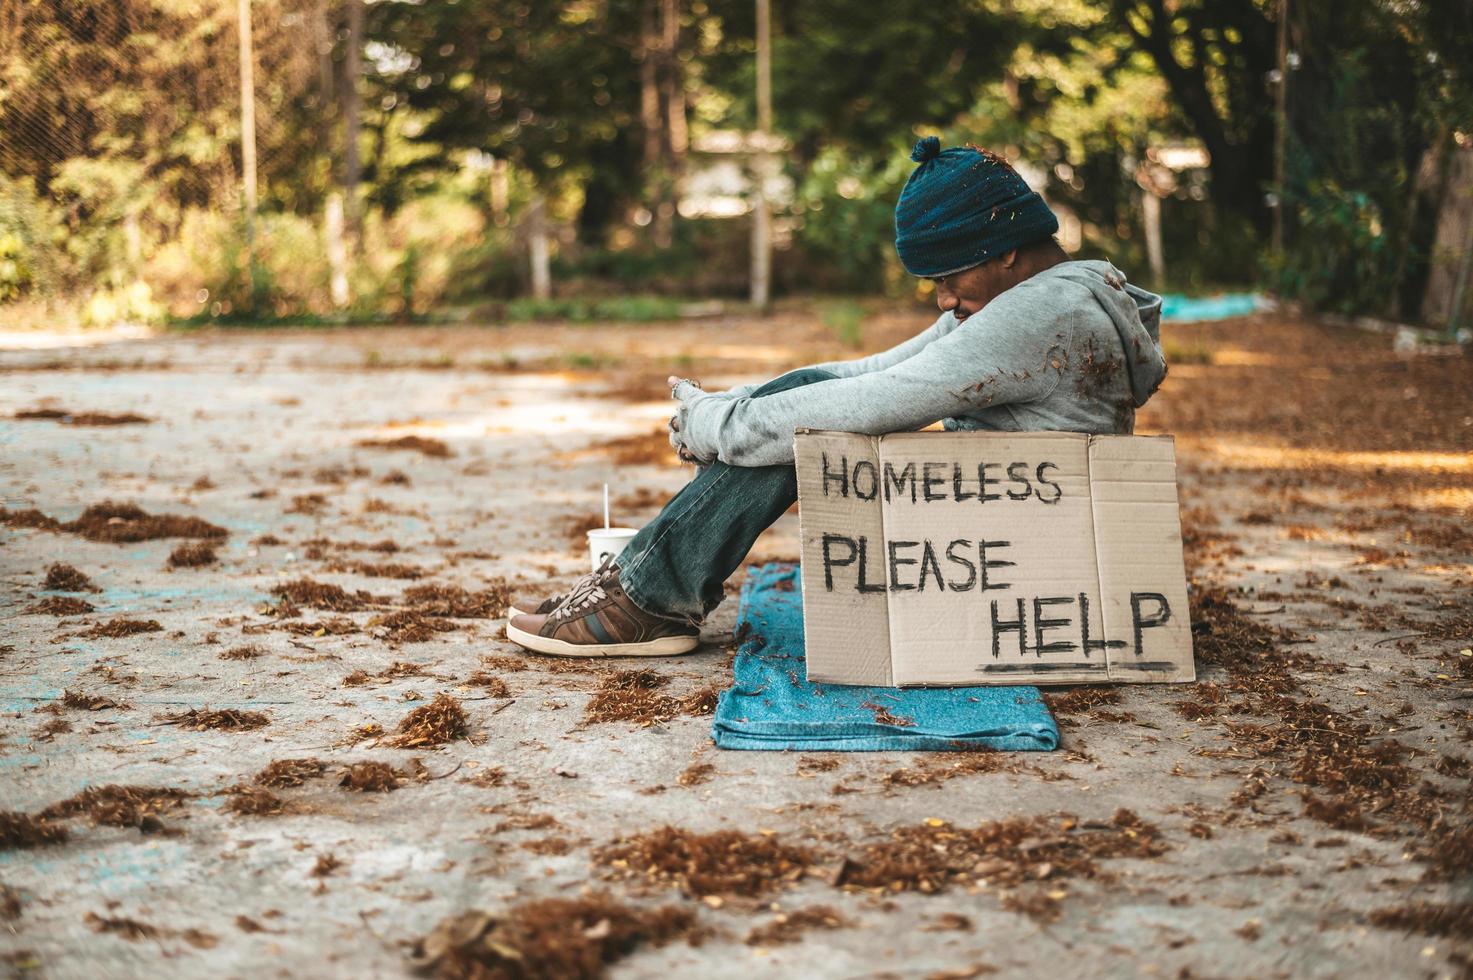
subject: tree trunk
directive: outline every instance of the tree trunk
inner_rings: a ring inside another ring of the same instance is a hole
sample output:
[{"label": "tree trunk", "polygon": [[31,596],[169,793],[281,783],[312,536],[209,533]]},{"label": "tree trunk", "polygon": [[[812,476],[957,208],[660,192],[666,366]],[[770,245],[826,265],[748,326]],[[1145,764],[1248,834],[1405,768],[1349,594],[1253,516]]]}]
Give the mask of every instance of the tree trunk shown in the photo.
[{"label": "tree trunk", "polygon": [[325,205],[324,230],[330,273],[330,296],[333,306],[338,309],[346,308],[350,301],[347,248],[344,233],[344,207],[342,194],[336,190],[328,194]]},{"label": "tree trunk", "polygon": [[659,178],[654,210],[654,241],[657,248],[670,248],[673,244],[673,233],[677,212],[677,187],[688,145],[683,69],[678,57],[680,18],[679,0],[662,0],[662,19],[663,35],[660,49],[662,102],[664,113],[664,139],[661,148],[665,163]]},{"label": "tree trunk", "polygon": [[551,295],[550,244],[546,218],[545,200],[540,192],[534,194],[528,208],[527,221],[532,292],[535,299],[548,299]]},{"label": "tree trunk", "polygon": [[363,26],[363,0],[347,0],[348,24],[344,70],[345,76],[343,88],[344,136],[344,163],[343,188],[346,201],[347,227],[356,250],[361,231],[361,212],[358,192],[361,168],[358,145],[361,128],[359,91]]}]

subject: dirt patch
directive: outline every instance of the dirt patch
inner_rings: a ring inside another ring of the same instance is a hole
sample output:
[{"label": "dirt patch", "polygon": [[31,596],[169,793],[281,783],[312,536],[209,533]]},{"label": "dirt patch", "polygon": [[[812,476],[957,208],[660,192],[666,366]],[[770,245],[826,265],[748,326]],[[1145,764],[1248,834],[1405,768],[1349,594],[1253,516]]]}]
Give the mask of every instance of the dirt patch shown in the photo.
[{"label": "dirt patch", "polygon": [[356,443],[357,447],[390,450],[405,450],[416,451],[428,457],[441,458],[449,458],[454,455],[446,443],[438,439],[411,435],[393,439],[361,440]]},{"label": "dirt patch", "polygon": [[852,923],[835,908],[827,905],[813,905],[786,912],[778,912],[768,924],[753,928],[744,939],[746,944],[754,946],[768,946],[788,944],[801,941],[808,931],[815,929],[832,930],[853,927]]},{"label": "dirt patch", "polygon": [[234,709],[225,709],[213,710],[207,709],[191,709],[187,711],[159,716],[160,720],[190,731],[204,731],[208,730],[236,732],[253,730],[267,726],[270,722],[269,718],[263,713]]},{"label": "dirt patch", "polygon": [[738,895],[750,897],[761,896],[803,878],[818,861],[818,855],[806,846],[785,844],[774,835],[750,835],[730,830],[702,834],[667,826],[601,847],[592,856],[605,878],[678,888],[691,897]]},{"label": "dirt patch", "polygon": [[1005,899],[1004,905],[1048,922],[1058,915],[1057,902],[1067,895],[1059,885],[1072,878],[1109,879],[1098,861],[1116,857],[1152,858],[1165,852],[1158,829],[1124,808],[1108,821],[1082,822],[1071,816],[1018,818],[981,824],[975,828],[959,828],[937,819],[896,829],[887,840],[871,844],[845,862],[835,882],[839,885],[891,893],[913,891],[930,894],[955,886],[983,886],[1010,889],[1047,883],[1044,889]]},{"label": "dirt patch", "polygon": [[65,842],[69,835],[66,827],[54,824],[47,819],[15,811],[0,811],[0,850],[25,849]]},{"label": "dirt patch", "polygon": [[55,563],[48,567],[42,588],[50,591],[71,592],[96,592],[100,590],[85,573],[66,563]]},{"label": "dirt patch", "polygon": [[397,789],[408,776],[403,771],[382,762],[370,761],[353,764],[343,770],[339,782],[339,786],[353,791],[364,792],[388,792]]},{"label": "dirt patch", "polygon": [[635,465],[680,466],[681,462],[670,444],[668,431],[664,427],[642,434],[623,437],[597,444],[594,450],[608,455],[615,465]]},{"label": "dirt patch", "polygon": [[1297,674],[1344,669],[1282,648],[1295,637],[1249,619],[1219,586],[1193,591],[1192,623],[1198,661],[1223,666],[1228,676],[1209,697],[1181,710],[1202,718],[1227,714],[1220,727],[1232,747],[1196,750],[1200,756],[1256,760],[1256,765],[1217,821],[1226,824],[1280,819],[1259,810],[1259,800],[1270,796],[1270,781],[1279,777],[1299,786],[1304,815],[1338,829],[1390,838],[1413,837],[1408,850],[1427,863],[1430,877],[1451,878],[1473,867],[1473,827],[1455,817],[1456,799],[1426,780],[1407,763],[1416,754],[1411,747],[1378,731],[1374,725],[1299,695],[1304,690]]},{"label": "dirt patch", "polygon": [[620,903],[607,894],[597,892],[585,897],[541,899],[516,905],[500,918],[476,910],[446,919],[411,947],[410,962],[420,973],[445,980],[470,980],[556,978],[591,980],[605,975],[605,968],[645,945],[660,947],[679,940],[698,946],[705,934],[692,910],[671,906],[645,910]]},{"label": "dirt patch", "polygon": [[309,780],[320,778],[326,773],[327,763],[317,758],[291,758],[272,761],[254,776],[254,782],[259,785],[272,788],[286,788],[304,785]]},{"label": "dirt patch", "polygon": [[584,723],[630,722],[645,725],[668,721],[682,714],[696,716],[714,712],[714,688],[706,688],[680,698],[660,693],[669,682],[668,678],[650,668],[630,670],[616,670],[605,676],[587,705],[583,719]]},{"label": "dirt patch", "polygon": [[66,707],[75,710],[96,711],[114,709],[128,709],[127,705],[109,698],[98,695],[87,695],[71,691],[64,691],[60,702]]},{"label": "dirt patch", "polygon": [[95,825],[134,827],[144,832],[157,832],[165,829],[159,815],[177,808],[194,794],[176,788],[110,784],[88,788],[67,799],[51,805],[39,813],[43,819],[64,819],[87,815]]},{"label": "dirt patch", "polygon": [[157,620],[132,620],[121,616],[104,623],[100,623],[78,635],[88,638],[117,638],[147,633],[163,631],[162,625]]},{"label": "dirt patch", "polygon": [[33,604],[25,609],[26,614],[41,614],[59,616],[69,616],[80,615],[95,611],[95,607],[85,600],[74,596],[49,596]]},{"label": "dirt patch", "polygon": [[146,417],[132,413],[112,414],[97,412],[74,412],[63,409],[36,409],[20,411],[14,415],[15,420],[57,421],[64,425],[97,427],[136,424],[149,424],[152,420]]},{"label": "dirt patch", "polygon": [[583,517],[569,517],[563,523],[563,531],[570,543],[577,549],[588,548],[587,531],[604,528],[604,521],[600,515],[590,515]]},{"label": "dirt patch", "polygon": [[614,505],[620,512],[639,511],[650,509],[663,508],[669,501],[673,495],[667,492],[658,492],[646,486],[639,486],[632,492],[622,495],[615,499]]},{"label": "dirt patch", "polygon": [[168,561],[169,567],[178,568],[199,567],[212,564],[217,561],[216,546],[207,542],[197,542],[179,545],[169,554]]},{"label": "dirt patch", "polygon": [[383,744],[401,748],[412,748],[433,746],[469,737],[469,719],[459,701],[444,693],[438,695],[429,703],[413,710],[401,721],[396,730],[396,734],[384,740]]}]

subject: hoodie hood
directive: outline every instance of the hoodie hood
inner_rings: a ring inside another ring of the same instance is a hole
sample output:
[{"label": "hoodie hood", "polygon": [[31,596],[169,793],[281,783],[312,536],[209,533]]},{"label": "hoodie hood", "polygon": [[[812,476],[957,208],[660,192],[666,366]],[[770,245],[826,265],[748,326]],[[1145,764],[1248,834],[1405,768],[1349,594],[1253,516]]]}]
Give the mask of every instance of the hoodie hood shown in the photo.
[{"label": "hoodie hood", "polygon": [[1168,369],[1159,338],[1162,303],[1161,296],[1127,283],[1125,274],[1103,259],[1061,263],[1048,271],[1085,286],[1113,322],[1122,347],[1135,406],[1142,407],[1165,379]]}]

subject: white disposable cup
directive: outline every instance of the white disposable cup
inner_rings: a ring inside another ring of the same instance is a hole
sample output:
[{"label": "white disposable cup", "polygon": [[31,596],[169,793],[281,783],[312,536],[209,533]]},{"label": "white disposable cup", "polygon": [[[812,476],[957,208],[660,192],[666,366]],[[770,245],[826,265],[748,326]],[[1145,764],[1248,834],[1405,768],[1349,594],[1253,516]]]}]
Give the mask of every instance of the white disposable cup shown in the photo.
[{"label": "white disposable cup", "polygon": [[604,560],[611,556],[618,556],[635,536],[638,532],[637,528],[617,527],[592,529],[587,532],[592,570],[597,570]]}]

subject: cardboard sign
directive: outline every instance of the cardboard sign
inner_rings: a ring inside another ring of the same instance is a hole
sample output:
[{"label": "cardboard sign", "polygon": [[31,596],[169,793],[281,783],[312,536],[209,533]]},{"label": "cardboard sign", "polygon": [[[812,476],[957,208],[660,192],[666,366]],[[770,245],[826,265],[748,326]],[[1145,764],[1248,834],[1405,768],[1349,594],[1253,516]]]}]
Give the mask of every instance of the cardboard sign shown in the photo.
[{"label": "cardboard sign", "polygon": [[1170,437],[1096,436],[1072,433],[914,432],[877,436],[800,429],[795,438],[802,546],[802,576],[808,680],[843,684],[903,686],[1192,681],[1194,673],[1179,519],[1174,444]]}]

